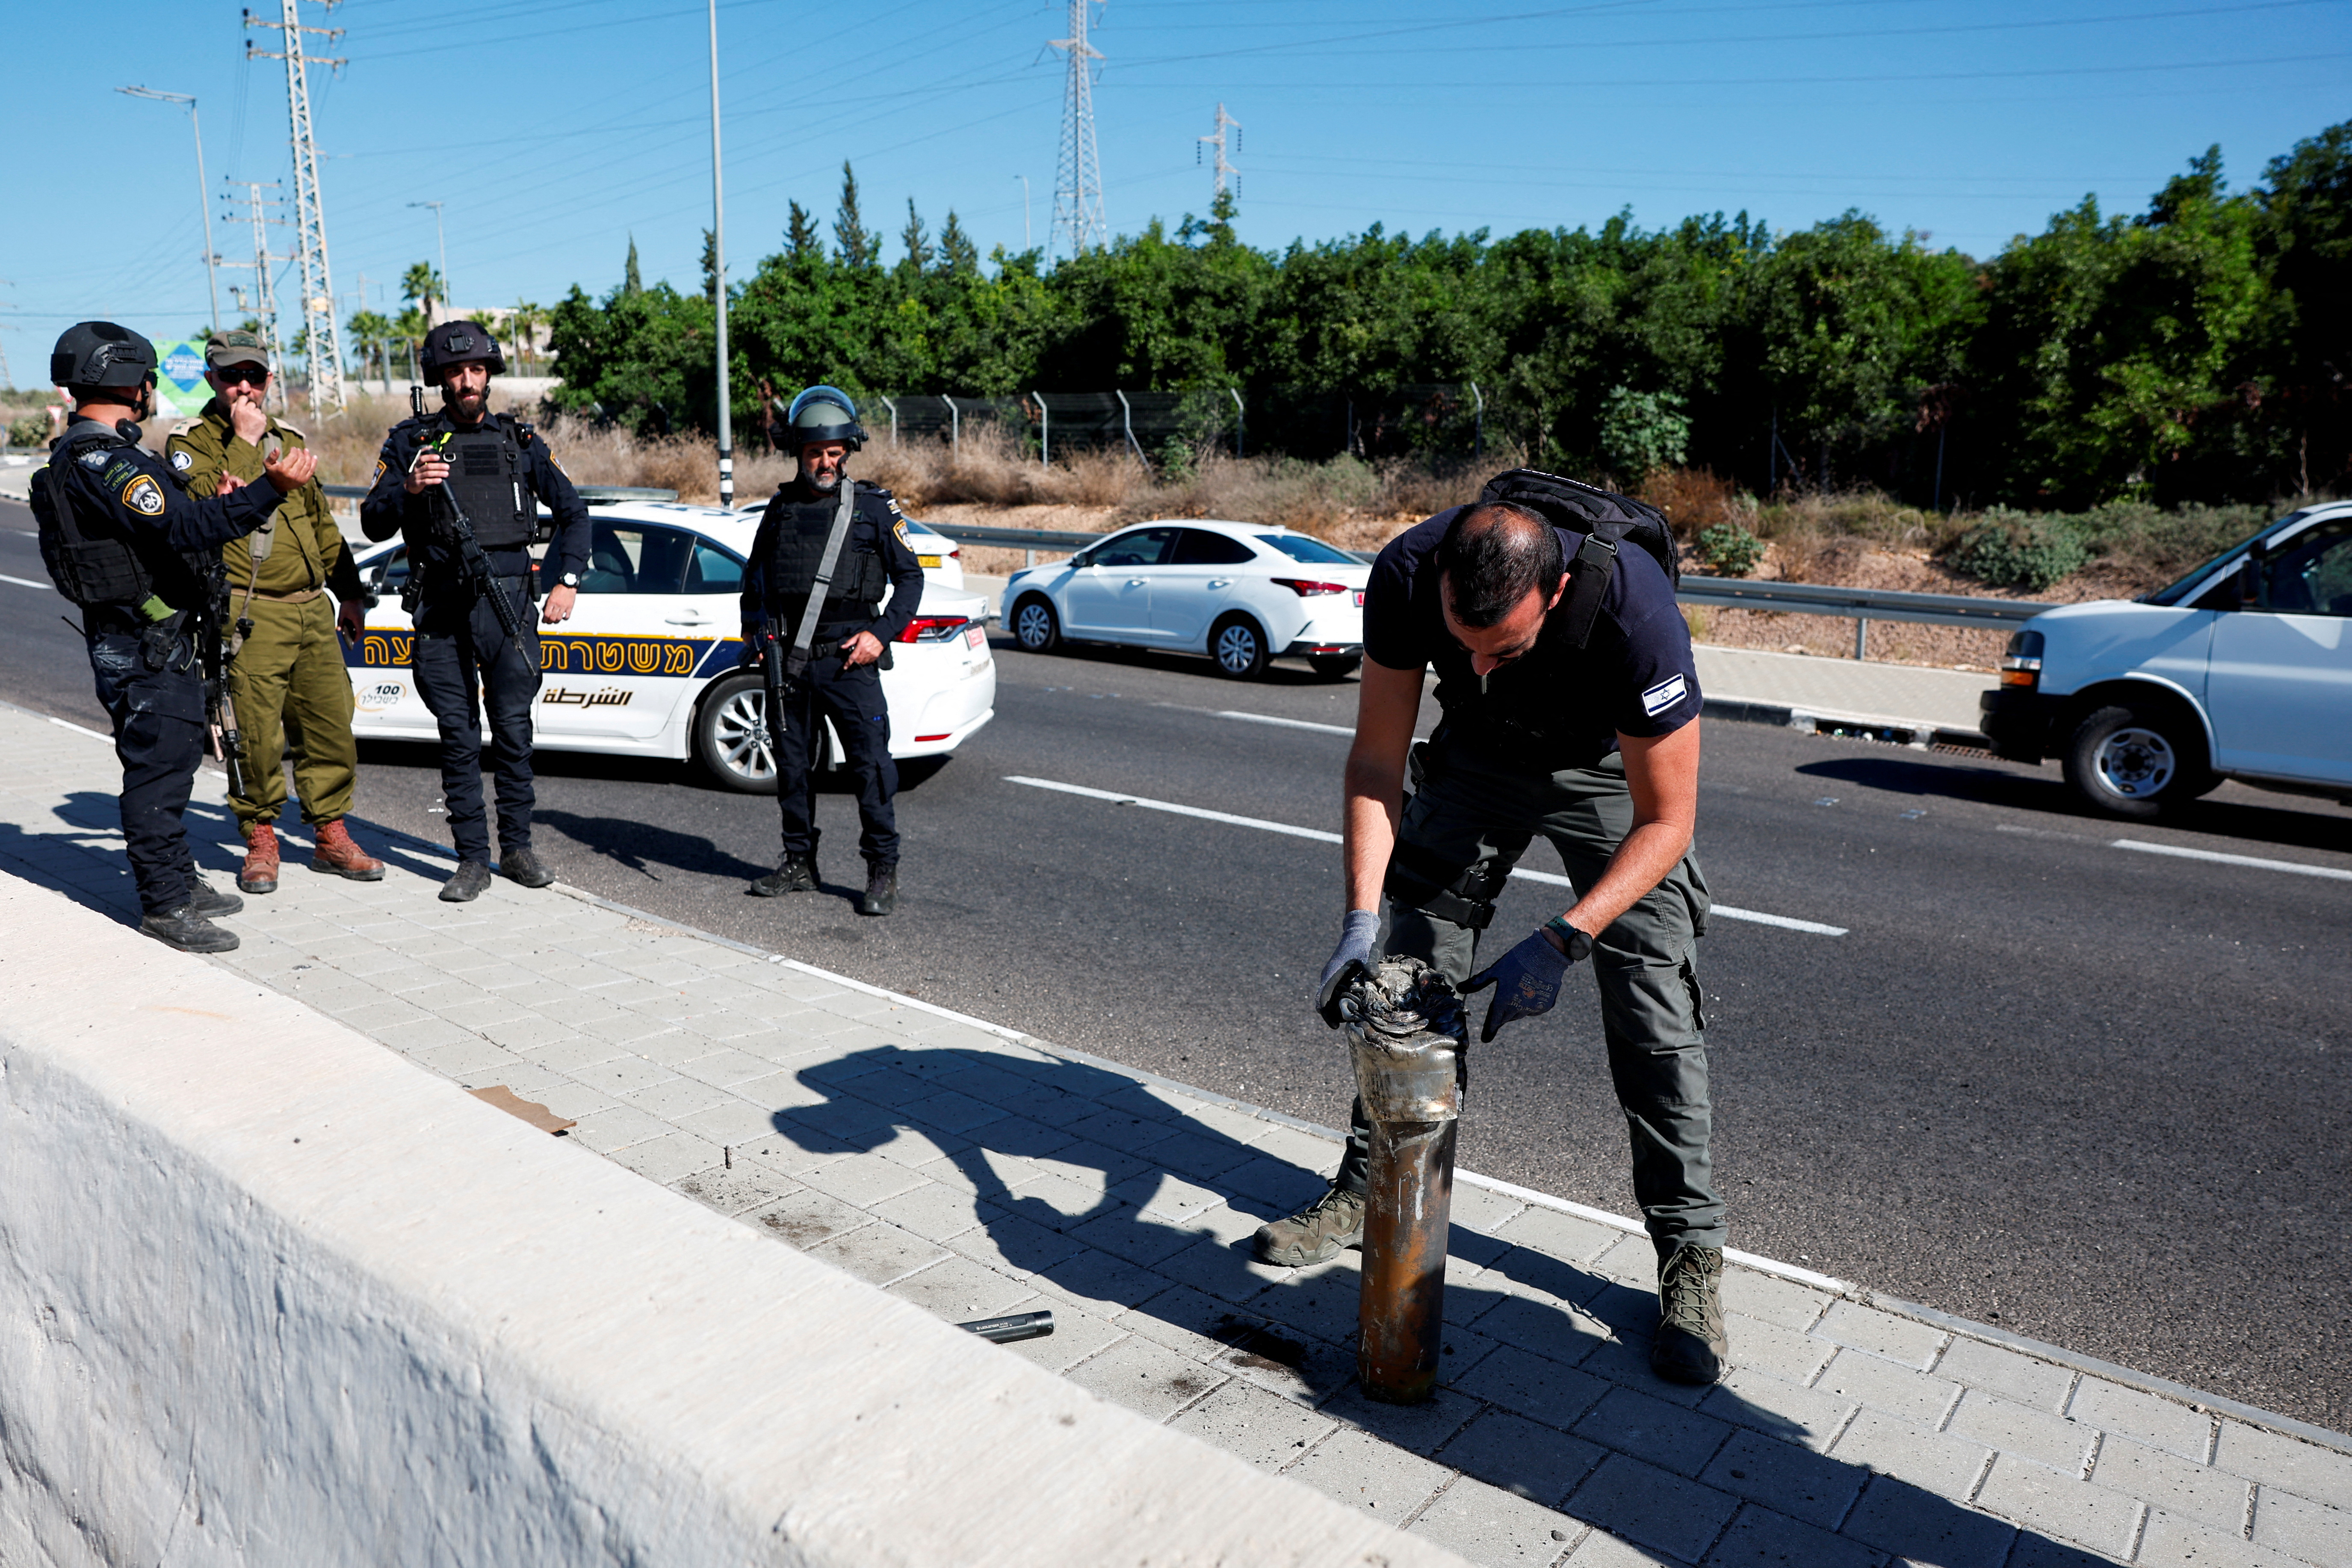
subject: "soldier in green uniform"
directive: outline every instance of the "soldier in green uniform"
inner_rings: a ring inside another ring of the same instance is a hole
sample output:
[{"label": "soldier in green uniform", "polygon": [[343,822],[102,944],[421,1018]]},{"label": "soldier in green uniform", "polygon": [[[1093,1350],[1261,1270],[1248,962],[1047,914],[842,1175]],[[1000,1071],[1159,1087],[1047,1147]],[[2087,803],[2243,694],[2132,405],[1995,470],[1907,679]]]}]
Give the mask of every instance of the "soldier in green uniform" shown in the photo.
[{"label": "soldier in green uniform", "polygon": [[[222,548],[235,620],[252,626],[237,644],[227,679],[247,750],[247,798],[232,795],[230,802],[248,851],[237,882],[244,892],[260,894],[276,889],[280,862],[275,824],[287,797],[283,759],[290,741],[303,822],[313,831],[315,869],[357,880],[381,880],[384,863],[365,854],[351,837],[342,820],[352,805],[356,767],[352,691],[341,638],[359,638],[363,626],[365,591],[315,478],[286,499],[271,522]],[[263,343],[250,331],[215,333],[206,345],[207,380],[216,394],[199,417],[169,438],[168,461],[190,494],[200,499],[233,490],[261,478],[266,452],[305,447],[304,435],[265,411],[271,373]]]}]

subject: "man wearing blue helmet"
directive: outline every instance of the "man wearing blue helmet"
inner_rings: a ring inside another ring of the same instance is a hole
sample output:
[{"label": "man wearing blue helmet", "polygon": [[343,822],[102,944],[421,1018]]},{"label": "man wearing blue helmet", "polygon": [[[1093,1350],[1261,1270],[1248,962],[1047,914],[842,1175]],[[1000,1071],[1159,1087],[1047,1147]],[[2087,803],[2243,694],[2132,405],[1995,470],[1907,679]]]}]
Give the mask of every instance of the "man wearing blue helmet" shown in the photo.
[{"label": "man wearing blue helmet", "polygon": [[779,487],[762,515],[742,584],[741,615],[745,662],[780,661],[769,691],[781,694],[781,711],[768,715],[775,752],[782,826],[782,858],[777,870],[752,881],[748,891],[767,898],[817,889],[814,774],[822,719],[831,717],[857,790],[866,885],[858,906],[861,915],[886,916],[895,908],[899,843],[893,805],[898,777],[889,752],[889,721],[879,672],[890,667],[889,647],[914,620],[925,579],[890,492],[845,475],[846,458],[865,442],[851,396],[819,384],[796,396],[777,430],[779,445],[796,451],[800,468],[794,480]]}]

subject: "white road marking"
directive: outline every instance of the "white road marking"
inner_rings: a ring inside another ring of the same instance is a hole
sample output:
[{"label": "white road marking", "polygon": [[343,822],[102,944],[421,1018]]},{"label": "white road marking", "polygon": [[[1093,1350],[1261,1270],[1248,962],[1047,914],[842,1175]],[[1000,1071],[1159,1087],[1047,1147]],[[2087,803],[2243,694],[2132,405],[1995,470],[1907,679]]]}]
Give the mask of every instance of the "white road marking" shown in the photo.
[{"label": "white road marking", "polygon": [[1353,737],[1354,727],[1323,723],[1236,710],[1212,710],[1212,716],[1236,721],[1349,736]]},{"label": "white road marking", "polygon": [[[1339,834],[1068,784],[1019,775],[1006,775],[1006,782],[1118,804],[1252,828],[1335,845],[1344,842]],[[1769,925],[1818,935],[1843,936],[1850,931],[1845,928],[1717,904],[1710,912],[1722,918]],[[1540,884],[1573,889],[1574,884],[1566,876],[1517,868],[1508,874],[1513,878]]]},{"label": "white road marking", "polygon": [[47,716],[47,721],[53,724],[111,744],[115,737],[54,716]]},{"label": "white road marking", "polygon": [[2352,881],[2352,870],[2158,844],[2147,842],[2125,839],[2113,841],[2111,847],[2122,849],[2347,881]]},{"label": "white road marking", "polygon": [[53,592],[55,587],[52,584],[25,579],[11,575],[0,574],[0,581],[26,587]]}]

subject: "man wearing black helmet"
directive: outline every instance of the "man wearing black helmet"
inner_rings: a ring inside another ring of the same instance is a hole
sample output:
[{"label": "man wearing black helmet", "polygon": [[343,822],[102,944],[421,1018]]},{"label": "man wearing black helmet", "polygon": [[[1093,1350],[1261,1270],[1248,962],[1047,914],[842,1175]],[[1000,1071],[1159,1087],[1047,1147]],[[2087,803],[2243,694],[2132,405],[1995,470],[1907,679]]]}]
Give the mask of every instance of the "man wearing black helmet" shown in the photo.
[{"label": "man wearing black helmet", "polygon": [[[430,416],[420,412],[390,431],[360,516],[364,533],[376,542],[400,532],[407,542],[414,600],[414,666],[419,693],[438,721],[446,815],[461,864],[440,895],[443,901],[471,901],[489,885],[490,850],[481,773],[482,705],[487,707],[498,787],[499,871],[523,887],[544,887],[554,879],[531,852],[532,773],[530,707],[541,687],[541,657],[532,618],[553,625],[570,618],[588,549],[591,520],[576,491],[530,425],[488,409],[489,378],[506,368],[501,348],[478,321],[444,321],[427,333],[421,357],[423,374],[440,387],[442,408]],[[461,515],[488,561],[488,577],[478,585],[461,546]],[[535,583],[529,548],[547,539],[547,557]],[[539,502],[553,513],[551,539],[538,522]],[[543,605],[534,605],[537,584],[548,585]]]},{"label": "man wearing black helmet", "polygon": [[120,815],[142,912],[142,931],[183,951],[216,953],[238,947],[238,937],[211,921],[243,908],[241,899],[210,889],[195,870],[182,820],[206,736],[205,696],[194,639],[200,617],[216,613],[220,549],[269,521],[280,500],[310,479],[317,459],[308,450],[286,450],[264,461],[260,482],[201,501],[185,495],[168,465],[139,446],[137,420],[151,416],[158,358],[148,339],[113,323],[89,321],[68,329],[51,354],[50,380],[69,391],[77,410],[30,490],[44,560],[61,593],[80,607],[99,700],[110,713],[124,775]]},{"label": "man wearing black helmet", "polygon": [[778,775],[782,856],[778,869],[751,882],[749,891],[763,897],[814,889],[818,885],[813,767],[821,755],[820,723],[830,716],[856,784],[867,882],[858,907],[861,915],[886,916],[895,908],[899,843],[893,804],[898,777],[889,752],[889,721],[879,673],[889,666],[889,647],[914,619],[925,582],[896,502],[886,489],[846,476],[846,458],[866,438],[848,394],[817,385],[795,397],[779,428],[780,443],[797,453],[800,470],[769,501],[752,545],[740,600],[745,659],[783,658],[783,711],[769,717]]}]

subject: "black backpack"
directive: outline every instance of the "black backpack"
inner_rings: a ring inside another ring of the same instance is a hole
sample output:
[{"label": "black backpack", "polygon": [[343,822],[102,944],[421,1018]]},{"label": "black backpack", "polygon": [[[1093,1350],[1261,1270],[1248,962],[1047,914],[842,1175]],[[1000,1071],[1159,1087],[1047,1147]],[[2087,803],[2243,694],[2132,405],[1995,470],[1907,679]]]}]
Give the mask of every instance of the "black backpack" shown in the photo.
[{"label": "black backpack", "polygon": [[1504,503],[1535,512],[1557,527],[1583,536],[1573,558],[1574,570],[1565,605],[1564,630],[1573,647],[1584,647],[1603,603],[1622,542],[1631,539],[1655,558],[1672,584],[1679,584],[1677,549],[1664,514],[1644,502],[1547,472],[1523,468],[1499,474],[1485,485],[1476,505]]}]

